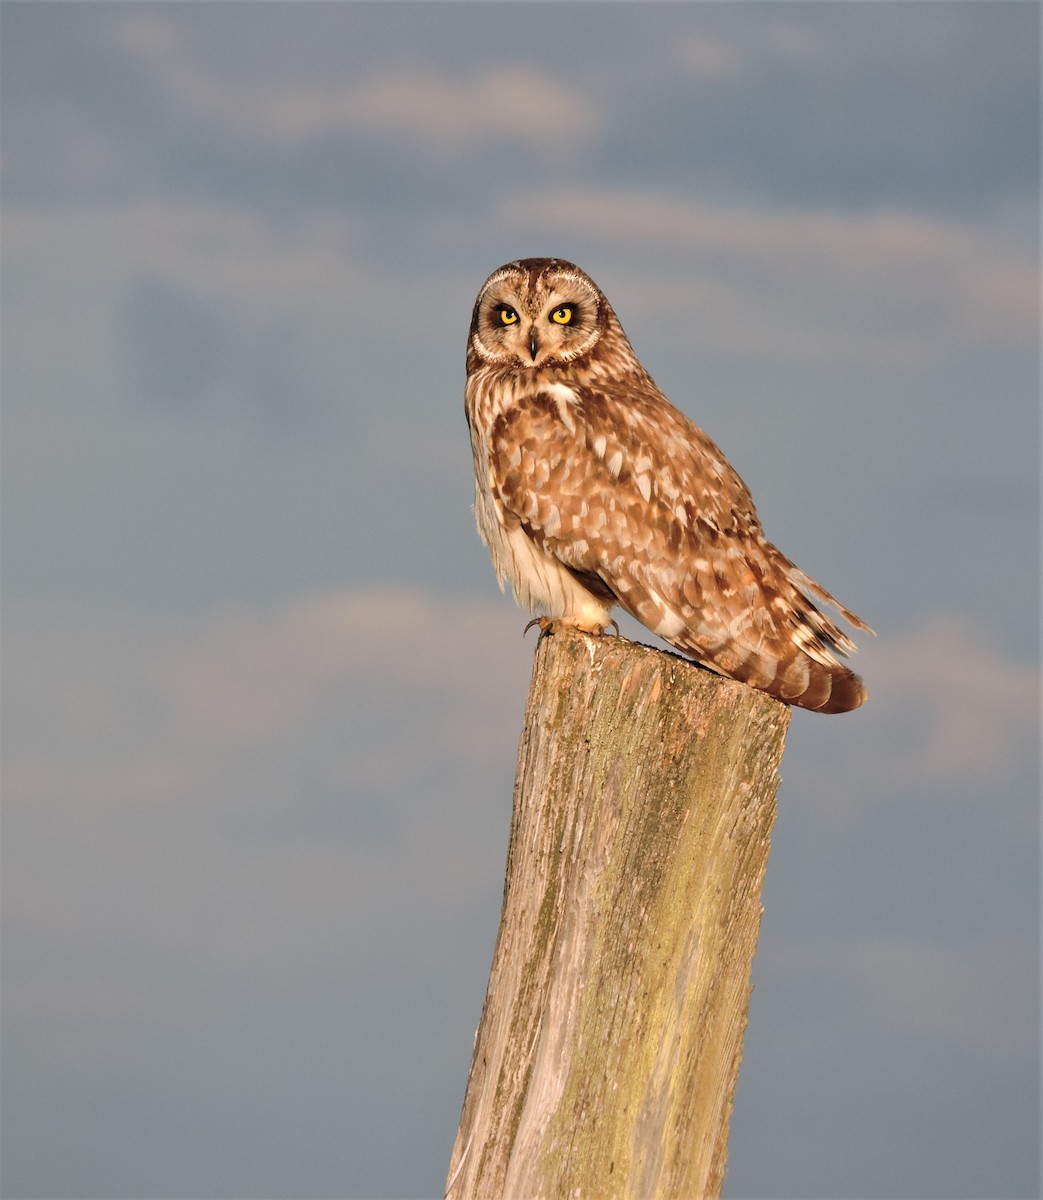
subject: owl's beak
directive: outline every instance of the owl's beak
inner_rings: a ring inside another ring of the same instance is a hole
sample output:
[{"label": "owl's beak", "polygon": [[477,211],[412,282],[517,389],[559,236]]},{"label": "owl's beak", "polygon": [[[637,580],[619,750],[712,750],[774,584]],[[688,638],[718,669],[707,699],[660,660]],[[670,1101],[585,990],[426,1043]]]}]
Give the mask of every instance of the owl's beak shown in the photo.
[{"label": "owl's beak", "polygon": [[537,331],[535,326],[530,329],[529,340],[529,347],[532,360],[535,362],[539,351],[539,341]]}]

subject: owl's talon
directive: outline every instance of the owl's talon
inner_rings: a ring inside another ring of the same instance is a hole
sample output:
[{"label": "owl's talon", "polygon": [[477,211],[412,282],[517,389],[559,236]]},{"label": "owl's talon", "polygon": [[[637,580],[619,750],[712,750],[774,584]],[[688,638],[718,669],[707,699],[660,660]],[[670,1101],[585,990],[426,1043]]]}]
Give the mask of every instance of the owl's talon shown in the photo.
[{"label": "owl's talon", "polygon": [[546,636],[552,635],[554,631],[554,623],[551,618],[544,616],[532,618],[525,626],[523,632],[523,638],[534,625],[538,625],[541,631],[538,639],[538,643]]},{"label": "owl's talon", "polygon": [[[523,632],[523,638],[533,626],[538,625],[541,629],[539,640],[546,636],[550,636],[554,634],[556,627],[556,622],[551,618],[544,616],[532,618],[525,626]],[[611,628],[615,636],[622,636],[616,619],[611,619],[606,625],[587,628],[576,626],[576,628],[589,636],[600,637],[605,636]]]}]

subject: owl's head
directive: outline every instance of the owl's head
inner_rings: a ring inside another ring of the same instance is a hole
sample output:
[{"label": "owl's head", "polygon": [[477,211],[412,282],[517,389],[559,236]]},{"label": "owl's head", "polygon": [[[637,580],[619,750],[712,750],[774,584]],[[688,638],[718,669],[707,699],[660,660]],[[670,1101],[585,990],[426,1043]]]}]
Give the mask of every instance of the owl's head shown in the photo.
[{"label": "owl's head", "polygon": [[580,268],[563,259],[533,258],[511,262],[492,273],[479,292],[473,311],[468,344],[468,373],[481,366],[497,366],[513,370],[563,366],[589,354],[607,332],[618,335],[611,341],[630,347],[602,291]]}]

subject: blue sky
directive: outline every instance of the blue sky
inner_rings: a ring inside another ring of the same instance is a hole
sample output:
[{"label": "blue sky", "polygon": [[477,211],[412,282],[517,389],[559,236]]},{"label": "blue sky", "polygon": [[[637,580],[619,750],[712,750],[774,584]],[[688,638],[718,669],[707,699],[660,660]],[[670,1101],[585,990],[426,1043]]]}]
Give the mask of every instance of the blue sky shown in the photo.
[{"label": "blue sky", "polygon": [[4,716],[3,1194],[20,1198],[433,1197],[441,1194],[499,917],[514,758],[534,642],[496,583],[470,516],[472,474],[462,404],[464,342],[474,295],[490,270],[518,255],[571,257],[599,281],[661,388],[720,444],[751,487],[769,537],[879,631],[858,656],[871,700],[845,718],[795,713],[788,740],[725,1193],[729,1198],[1038,1196],[1039,12],[1032,3],[667,4],[48,4],[7,0],[2,7]]}]

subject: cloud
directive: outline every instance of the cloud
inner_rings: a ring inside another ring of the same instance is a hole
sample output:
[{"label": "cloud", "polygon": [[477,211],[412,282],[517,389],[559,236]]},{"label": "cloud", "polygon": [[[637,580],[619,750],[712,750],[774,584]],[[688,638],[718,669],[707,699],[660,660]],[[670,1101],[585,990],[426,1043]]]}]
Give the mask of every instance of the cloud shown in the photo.
[{"label": "cloud", "polygon": [[[481,787],[511,771],[532,647],[521,639],[522,616],[507,600],[447,602],[415,590],[341,590],[302,596],[264,610],[230,609],[191,623],[24,614],[9,623],[6,673],[9,692],[20,694],[20,710],[9,719],[6,776],[10,813],[91,814],[105,821],[137,810],[207,824],[224,810],[257,829],[315,825],[348,836],[354,821],[378,825],[399,845],[436,835],[440,819],[421,798],[435,786],[452,806],[462,780]],[[907,797],[1004,781],[1031,766],[1038,732],[1038,690],[1035,670],[992,649],[968,620],[940,614],[866,652],[870,702],[840,730],[835,722],[802,723],[787,758],[799,794],[813,778],[825,804],[835,807],[855,778],[866,788]],[[866,797],[856,788],[848,801],[857,807]],[[839,791],[831,772],[846,780]]]},{"label": "cloud", "polygon": [[744,74],[750,65],[746,55],[731,39],[708,33],[686,35],[680,38],[674,48],[675,59],[685,72],[701,80],[714,80]]},{"label": "cloud", "polygon": [[196,65],[180,29],[162,13],[136,12],[121,20],[114,34],[115,44],[153,78],[177,113],[189,119],[268,148],[285,149],[331,137],[359,136],[397,142],[432,159],[457,158],[490,146],[519,145],[544,156],[577,149],[597,133],[600,123],[596,110],[579,90],[565,86],[556,76],[529,65],[507,63],[454,75],[411,64],[387,65],[362,83],[319,83],[304,80],[288,85],[268,78],[262,88],[219,77]]},{"label": "cloud", "polygon": [[515,143],[540,153],[580,148],[599,128],[595,112],[582,94],[561,84],[557,79],[530,66],[506,65],[455,79],[430,72],[391,71],[359,87],[343,91],[284,98],[270,123],[278,138],[294,140],[327,132],[358,131],[381,137],[403,138],[433,154],[458,155],[482,147]]},{"label": "cloud", "polygon": [[[505,603],[446,603],[416,591],[346,591],[306,596],[265,611],[230,610],[191,624],[77,617],[60,620],[22,616],[16,646],[7,665],[10,681],[29,701],[14,744],[52,748],[49,762],[35,754],[15,756],[9,779],[44,785],[80,774],[82,787],[96,803],[123,811],[139,795],[176,801],[204,778],[221,779],[232,762],[247,769],[238,791],[253,795],[274,762],[304,761],[328,737],[336,748],[333,783],[352,787],[346,750],[364,767],[363,782],[389,793],[406,779],[415,782],[450,759],[463,771],[509,759],[517,722],[504,720],[505,671],[524,671],[533,646],[520,642],[521,616]],[[34,801],[61,800],[33,786]],[[62,730],[57,754],[46,730]]]},{"label": "cloud", "polygon": [[[401,319],[404,305],[431,315],[444,305],[447,283],[446,257],[424,258],[420,265],[375,257],[369,239],[373,228],[348,210],[308,206],[288,217],[249,203],[142,193],[132,198],[53,207],[13,203],[5,206],[4,251],[8,278],[24,273],[32,285],[17,292],[21,307],[30,312],[42,281],[52,285],[47,305],[69,303],[68,322],[76,325],[85,306],[97,311],[102,300],[113,303],[120,315],[142,298],[134,290],[146,287],[144,325],[162,318],[161,304],[179,309],[178,323],[206,319],[211,312],[226,330],[248,340],[269,339],[275,326],[302,332],[320,353],[352,339],[374,345]],[[460,309],[465,330],[476,281],[467,273]],[[430,246],[440,231],[422,216],[415,235]],[[424,326],[437,336],[429,319]]]},{"label": "cloud", "polygon": [[[5,265],[27,340],[7,368],[10,391],[27,405],[39,402],[39,338],[59,328],[76,331],[76,344],[90,340],[92,362],[105,358],[118,384],[137,405],[184,415],[223,414],[246,419],[266,437],[299,437],[353,415],[343,403],[345,373],[357,370],[358,356],[343,336],[360,310],[368,321],[379,319],[381,306],[401,304],[401,298],[359,261],[357,230],[345,216],[320,213],[283,223],[234,204],[174,201],[148,197],[69,210],[11,205],[5,212]],[[112,393],[92,372],[80,372],[76,390],[85,396],[89,382]]]},{"label": "cloud", "polygon": [[740,10],[730,15],[727,31],[723,25],[715,32],[690,33],[680,36],[675,43],[674,58],[685,74],[702,81],[713,81],[748,76],[775,61],[807,69],[826,60],[830,52],[829,40],[810,26],[790,21],[766,20],[761,13],[754,20]]},{"label": "cloud", "polygon": [[[521,626],[511,607],[493,602],[450,604],[420,592],[404,591],[347,591],[303,597],[266,613],[233,612],[215,617],[187,643],[170,646],[158,667],[158,678],[175,709],[199,736],[216,737],[222,745],[241,741],[263,744],[283,729],[303,731],[337,720],[335,698],[342,700],[345,688],[364,697],[371,712],[387,704],[400,713],[381,734],[400,764],[414,760],[421,750],[414,744],[403,759],[399,743],[404,712],[441,695],[443,702],[425,712],[436,728],[431,734],[443,751],[482,758],[503,712],[495,699],[503,693],[494,664],[498,661],[497,642]],[[445,697],[458,694],[461,708],[455,715]]]},{"label": "cloud", "polygon": [[[262,970],[266,963],[292,964],[299,947],[330,938],[336,955],[415,937],[416,906],[463,920],[476,886],[496,892],[502,870],[513,767],[534,640],[522,641],[520,615],[506,603],[453,603],[410,591],[340,592],[306,596],[263,611],[230,610],[194,621],[32,613],[8,620],[4,683],[20,703],[5,730],[5,835],[20,850],[6,861],[6,922],[10,937],[9,1012],[79,1013],[91,1020],[134,1013],[168,1016],[209,1002],[196,992],[200,970]],[[157,959],[187,964],[183,986],[173,989],[148,966]],[[88,963],[75,948],[94,947]]]},{"label": "cloud", "polygon": [[[896,929],[977,928],[983,923],[1036,920],[1031,869],[1039,839],[1039,679],[1037,666],[1004,652],[978,623],[962,615],[942,612],[925,615],[903,631],[880,629],[878,638],[862,646],[855,664],[870,694],[864,707],[840,722],[815,721],[810,714],[795,714],[783,766],[785,804],[824,864],[818,869],[855,905],[875,906]],[[1019,888],[1031,898],[1017,901],[1010,888]]]},{"label": "cloud", "polygon": [[[601,245],[618,257],[619,245],[628,246],[628,260],[637,268],[651,256],[650,281],[638,291],[638,303],[672,312],[682,304],[695,307],[699,335],[717,348],[826,360],[848,357],[876,362],[915,362],[953,348],[1032,349],[1038,338],[1039,278],[1032,246],[1002,227],[900,211],[795,210],[728,206],[695,200],[658,188],[571,187],[510,194],[500,199],[489,219],[497,229],[529,230]],[[690,263],[690,278],[673,284],[662,277],[666,258],[675,274],[679,263]]]},{"label": "cloud", "polygon": [[865,710],[878,742],[889,747],[886,757],[878,766],[878,773],[889,780],[938,784],[999,783],[1030,761],[1039,731],[1040,678],[1036,665],[1012,659],[990,644],[987,632],[968,619],[955,614],[940,613],[923,616],[914,627],[898,637],[885,637],[867,652],[865,671],[871,678],[872,705]]},{"label": "cloud", "polygon": [[367,283],[354,255],[360,230],[344,213],[315,212],[285,223],[245,205],[213,200],[195,201],[144,195],[132,200],[83,204],[71,209],[13,205],[5,212],[5,254],[46,270],[52,260],[65,262],[65,276],[76,281],[82,273],[92,283],[115,276],[137,280],[143,275],[225,302],[234,294],[239,312],[247,299],[256,313],[282,312],[300,295],[327,297]]}]

